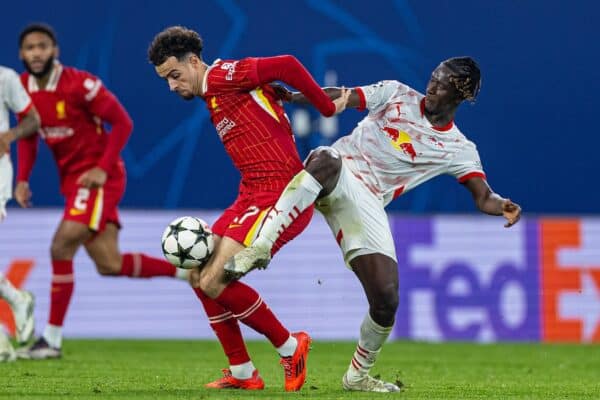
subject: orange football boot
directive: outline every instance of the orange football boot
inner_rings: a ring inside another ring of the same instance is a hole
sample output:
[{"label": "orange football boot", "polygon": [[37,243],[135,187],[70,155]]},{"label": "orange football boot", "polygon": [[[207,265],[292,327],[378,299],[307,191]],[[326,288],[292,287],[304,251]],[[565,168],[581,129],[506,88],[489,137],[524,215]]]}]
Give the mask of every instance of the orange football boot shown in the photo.
[{"label": "orange football boot", "polygon": [[309,335],[305,332],[291,333],[297,340],[297,348],[292,356],[282,357],[280,363],[283,366],[285,375],[285,391],[299,391],[305,382],[307,370],[306,368],[308,353],[310,349],[311,339]]},{"label": "orange football boot", "polygon": [[264,381],[260,376],[257,369],[254,371],[251,378],[247,379],[238,379],[232,376],[230,369],[223,369],[223,377],[215,381],[205,384],[205,388],[220,389],[232,389],[255,390],[260,390],[264,389]]}]

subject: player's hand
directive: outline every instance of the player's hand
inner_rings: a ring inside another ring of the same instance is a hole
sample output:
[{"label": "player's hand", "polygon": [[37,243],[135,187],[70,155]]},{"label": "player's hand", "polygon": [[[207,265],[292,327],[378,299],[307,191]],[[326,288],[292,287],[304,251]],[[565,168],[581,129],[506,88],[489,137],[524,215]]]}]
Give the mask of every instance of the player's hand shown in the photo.
[{"label": "player's hand", "polygon": [[286,88],[282,85],[275,83],[271,83],[270,85],[278,99],[283,101],[286,102],[291,102],[293,93]]},{"label": "player's hand", "polygon": [[32,193],[29,186],[28,182],[21,181],[16,184],[14,193],[14,197],[18,204],[23,208],[28,208],[32,206],[31,201]]},{"label": "player's hand", "polygon": [[340,96],[337,99],[333,100],[333,102],[336,108],[335,114],[339,114],[345,110],[352,90],[342,87]]},{"label": "player's hand", "polygon": [[507,228],[511,227],[519,221],[521,216],[521,207],[517,204],[513,202],[509,199],[505,199],[502,205],[503,216],[508,221],[504,226]]},{"label": "player's hand", "polygon": [[1,132],[0,135],[0,157],[9,152],[10,148],[10,145],[13,140],[12,136],[10,132]]},{"label": "player's hand", "polygon": [[104,170],[99,167],[95,167],[85,172],[78,178],[77,183],[79,185],[88,188],[95,188],[103,186],[106,182],[107,178],[107,174]]}]

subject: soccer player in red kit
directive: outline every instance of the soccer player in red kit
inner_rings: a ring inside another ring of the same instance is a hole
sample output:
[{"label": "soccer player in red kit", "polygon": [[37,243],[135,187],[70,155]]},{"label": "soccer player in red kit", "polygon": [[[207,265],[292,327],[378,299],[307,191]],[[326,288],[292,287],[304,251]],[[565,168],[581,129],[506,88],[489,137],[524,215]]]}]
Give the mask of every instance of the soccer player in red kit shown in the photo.
[{"label": "soccer player in red kit", "polygon": [[[295,391],[301,389],[306,377],[306,364],[310,341],[306,332],[290,333],[280,322],[255,290],[242,282],[228,280],[223,267],[226,260],[252,242],[267,214],[292,176],[302,169],[302,163],[295,147],[292,130],[281,103],[276,98],[270,82],[280,80],[300,90],[324,116],[332,116],[336,111],[336,103],[332,102],[301,64],[292,55],[263,58],[246,58],[238,60],[217,60],[210,66],[204,63],[201,56],[202,40],[196,32],[180,26],[171,27],[156,35],[148,51],[150,60],[155,67],[157,74],[168,82],[169,88],[188,101],[198,96],[204,100],[218,134],[234,164],[241,174],[238,198],[212,226],[215,237],[215,253],[203,268],[192,271],[190,281],[202,303],[230,364],[222,378],[205,386],[212,388],[262,389],[265,385],[248,354],[240,331],[239,320],[268,338],[279,353],[285,374],[285,391]],[[285,231],[273,248],[274,253],[299,234],[309,223],[314,209],[308,207]]]},{"label": "soccer player in red kit", "polygon": [[[26,27],[19,36],[20,56],[28,72],[21,74],[21,79],[41,117],[40,133],[18,141],[18,168],[15,198],[22,207],[29,207],[31,195],[28,182],[36,156],[39,137],[48,145],[56,161],[60,176],[60,188],[65,200],[64,214],[51,243],[52,273],[49,320],[42,337],[29,348],[18,352],[22,358],[44,359],[61,357],[62,327],[74,287],[73,258],[79,247],[84,246],[100,274],[144,278],[156,276],[174,277],[181,274],[167,261],[136,253],[121,254],[118,245],[119,219],[117,207],[125,189],[126,177],[120,154],[132,130],[132,120],[115,96],[93,74],[62,65],[56,59],[59,53],[55,34],[51,27],[43,24],[34,24]],[[113,127],[109,134],[104,129],[104,121]]]}]

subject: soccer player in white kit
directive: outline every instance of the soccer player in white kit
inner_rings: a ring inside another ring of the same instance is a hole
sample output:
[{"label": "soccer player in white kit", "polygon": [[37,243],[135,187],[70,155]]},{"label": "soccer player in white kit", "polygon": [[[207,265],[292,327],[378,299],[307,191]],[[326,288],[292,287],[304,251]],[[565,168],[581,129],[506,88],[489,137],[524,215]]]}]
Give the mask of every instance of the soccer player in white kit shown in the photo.
[{"label": "soccer player in white kit", "polygon": [[[39,129],[40,123],[40,118],[29,96],[23,87],[17,74],[14,70],[0,66],[0,223],[6,216],[5,204],[12,196],[12,186],[13,170],[9,155],[10,143]],[[22,343],[28,341],[33,333],[33,297],[29,292],[18,290],[0,273],[0,297],[8,302],[13,312],[16,328],[17,340]],[[0,362],[15,360],[15,352],[3,331],[0,329]],[[18,125],[9,130],[9,110],[19,115],[21,120]]]},{"label": "soccer player in white kit", "polygon": [[[452,175],[469,190],[478,209],[486,214],[504,216],[507,228],[519,221],[521,209],[517,204],[494,193],[487,182],[476,146],[464,136],[454,122],[455,111],[464,100],[473,101],[480,89],[480,71],[475,61],[467,56],[445,60],[434,70],[424,95],[398,81],[386,81],[350,90],[331,88],[325,89],[331,98],[349,95],[347,107],[366,108],[370,112],[348,136],[342,137],[330,147],[318,147],[308,157],[303,171],[296,175],[286,188],[254,243],[230,259],[225,268],[232,276],[241,277],[253,268],[265,268],[270,260],[270,249],[282,228],[287,226],[311,203],[324,215],[342,251],[345,261],[356,274],[364,288],[370,307],[361,326],[359,343],[342,382],[346,390],[385,392],[399,391],[398,385],[371,377],[369,373],[382,346],[392,329],[398,302],[398,284],[397,263],[392,234],[384,207],[395,198],[434,177],[443,174]],[[280,89],[280,95],[284,100],[304,104],[303,96]]]}]

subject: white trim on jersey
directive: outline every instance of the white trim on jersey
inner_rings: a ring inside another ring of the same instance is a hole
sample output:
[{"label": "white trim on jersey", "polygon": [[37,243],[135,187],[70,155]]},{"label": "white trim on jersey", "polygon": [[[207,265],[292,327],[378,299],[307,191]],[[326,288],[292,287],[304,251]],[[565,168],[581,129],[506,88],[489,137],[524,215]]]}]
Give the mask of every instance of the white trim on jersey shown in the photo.
[{"label": "white trim on jersey", "polygon": [[[53,92],[57,90],[58,83],[62,74],[63,68],[59,61],[55,59],[54,63],[54,67],[50,75],[48,82],[46,86],[45,91]],[[40,89],[34,76],[30,74],[28,78],[28,92],[33,93],[39,91]]]},{"label": "white trim on jersey", "polygon": [[205,95],[208,89],[208,85],[207,78],[210,71],[215,67],[217,63],[221,61],[221,59],[216,59],[207,69],[203,77],[202,88],[202,95]]}]

